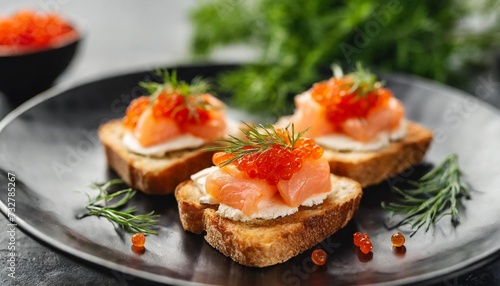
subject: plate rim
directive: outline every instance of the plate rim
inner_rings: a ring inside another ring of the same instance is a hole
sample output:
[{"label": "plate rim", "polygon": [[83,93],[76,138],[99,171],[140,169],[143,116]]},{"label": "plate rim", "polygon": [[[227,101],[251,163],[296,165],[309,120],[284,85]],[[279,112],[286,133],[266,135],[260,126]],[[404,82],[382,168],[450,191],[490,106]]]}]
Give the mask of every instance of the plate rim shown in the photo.
[{"label": "plate rim", "polygon": [[[148,272],[106,260],[102,258],[64,244],[40,231],[16,214],[16,224],[28,235],[32,236],[46,244],[74,257],[108,269],[130,274],[142,279],[162,283],[173,283],[177,285],[208,285],[204,283],[185,280]],[[87,85],[142,73],[150,73],[152,69],[136,69],[130,71],[111,73],[80,81],[57,85],[39,94],[25,102],[7,114],[0,122],[0,133],[14,120],[29,110],[44,102],[71,90]],[[476,256],[472,259],[466,260],[446,268],[415,276],[403,278],[392,281],[380,282],[372,285],[396,285],[438,281],[477,269],[500,257],[500,244],[495,248],[491,249]],[[493,112],[496,116],[500,116],[500,110],[491,104],[465,91],[436,81],[405,73],[381,73],[385,77],[390,77],[396,81],[411,85],[417,82],[422,84],[426,89],[442,91],[444,94],[453,93],[452,97],[471,98],[475,99],[480,106]],[[181,69],[183,68],[210,67],[228,68],[242,65],[229,63],[204,63],[200,64],[189,64],[173,65],[165,68]],[[0,199],[0,210],[7,218],[9,209]]]}]

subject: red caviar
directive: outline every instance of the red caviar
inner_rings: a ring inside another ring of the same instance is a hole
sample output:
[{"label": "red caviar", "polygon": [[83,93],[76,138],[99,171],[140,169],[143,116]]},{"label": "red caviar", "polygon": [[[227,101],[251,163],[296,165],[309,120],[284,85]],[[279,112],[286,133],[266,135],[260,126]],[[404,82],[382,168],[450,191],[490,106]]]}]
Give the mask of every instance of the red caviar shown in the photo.
[{"label": "red caviar", "polygon": [[[239,170],[246,173],[251,178],[256,178],[265,180],[270,185],[277,185],[280,180],[289,180],[293,174],[301,170],[304,159],[311,159],[316,160],[322,157],[323,153],[323,148],[315,143],[313,139],[301,137],[297,140],[292,149],[290,145],[285,146],[276,144],[261,152],[256,152],[245,155],[233,161]],[[212,160],[215,165],[220,166],[235,156],[224,152],[219,152],[214,155]],[[250,149],[253,147],[246,147]]]},{"label": "red caviar", "polygon": [[153,116],[159,118],[163,117],[172,118],[180,127],[187,123],[192,123],[203,124],[207,122],[211,119],[210,109],[218,108],[212,106],[207,96],[203,95],[182,95],[178,93],[167,93],[163,92],[158,95],[155,100],[152,101],[149,96],[142,96],[132,101],[127,110],[123,122],[125,128],[134,129],[142,113],[151,105]]},{"label": "red caviar", "polygon": [[218,152],[213,155],[212,161],[214,165],[219,166],[223,164],[225,164],[223,163],[230,160],[235,157],[234,156],[228,153],[222,152]]},{"label": "red caviar", "polygon": [[369,234],[359,232],[355,232],[353,236],[353,241],[354,245],[359,247],[362,239],[366,239],[368,240],[370,239],[368,235]]},{"label": "red caviar", "polygon": [[327,259],[327,255],[325,251],[321,249],[317,249],[313,251],[311,255],[311,258],[314,264],[321,266],[325,264]]},{"label": "red caviar", "polygon": [[367,233],[355,232],[353,236],[353,241],[354,245],[359,247],[362,253],[367,254],[373,249],[373,245],[372,244],[369,236]]},{"label": "red caviar", "polygon": [[362,239],[359,246],[362,253],[367,254],[373,249],[373,246],[370,240],[368,239]]},{"label": "red caviar", "polygon": [[132,243],[134,247],[141,248],[139,247],[144,247],[144,246],[146,239],[145,235],[142,233],[135,233],[131,238]]},{"label": "red caviar", "polygon": [[342,123],[351,118],[363,118],[367,116],[369,111],[379,106],[385,106],[392,96],[392,92],[387,89],[380,87],[365,91],[365,94],[359,94],[359,89],[353,89],[355,82],[351,76],[347,76],[340,78],[331,78],[328,80],[314,84],[311,90],[312,98],[326,108],[326,116],[329,121],[337,127]]},{"label": "red caviar", "polygon": [[211,118],[208,110],[203,107],[209,104],[202,97],[194,96],[186,96],[176,93],[169,94],[167,93],[161,93],[157,98],[153,106],[153,115],[157,117],[168,117],[174,119],[180,126],[184,123],[197,123],[204,124]]},{"label": "red caviar", "polygon": [[391,241],[394,247],[399,247],[403,246],[405,242],[405,238],[403,234],[399,232],[395,233],[391,236]]},{"label": "red caviar", "polygon": [[30,10],[22,10],[9,17],[0,18],[0,46],[20,47],[34,49],[38,49],[48,47],[57,44],[63,37],[70,36],[76,36],[76,32],[72,26],[57,15],[52,13],[40,13]]}]

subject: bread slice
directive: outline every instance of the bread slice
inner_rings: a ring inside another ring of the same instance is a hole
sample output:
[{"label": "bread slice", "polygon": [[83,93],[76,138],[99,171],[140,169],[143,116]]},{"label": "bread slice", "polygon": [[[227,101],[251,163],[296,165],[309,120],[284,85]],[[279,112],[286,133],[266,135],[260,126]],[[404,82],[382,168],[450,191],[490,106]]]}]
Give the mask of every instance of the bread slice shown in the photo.
[{"label": "bread slice", "polygon": [[291,215],[270,220],[256,219],[244,222],[231,220],[220,216],[217,212],[218,205],[199,204],[199,199],[203,195],[193,181],[189,180],[182,183],[176,188],[175,195],[178,205],[181,222],[185,230],[199,234],[205,231],[205,240],[212,246],[235,261],[241,264],[254,267],[265,267],[283,262],[297,255],[319,243],[346,225],[353,217],[359,205],[362,194],[362,189],[358,183],[350,179],[332,175],[332,191],[322,204],[311,207],[300,207],[298,212]]},{"label": "bread slice", "polygon": [[329,162],[331,172],[337,175],[351,178],[357,181],[364,187],[371,185],[378,184],[392,175],[396,175],[421,162],[430,144],[433,137],[432,131],[414,122],[407,121],[407,129],[405,137],[398,141],[393,142],[387,147],[380,150],[372,151],[349,152],[337,151],[324,148],[324,156]]},{"label": "bread slice", "polygon": [[125,128],[119,119],[107,122],[99,127],[98,134],[103,145],[108,164],[128,185],[147,194],[160,195],[173,193],[177,185],[185,180],[189,179],[190,175],[199,171],[212,165],[212,160],[213,152],[208,152],[204,151],[200,148],[196,149],[187,149],[178,151],[170,152],[163,157],[152,157],[136,154],[131,152],[123,145],[122,140],[125,132]]}]

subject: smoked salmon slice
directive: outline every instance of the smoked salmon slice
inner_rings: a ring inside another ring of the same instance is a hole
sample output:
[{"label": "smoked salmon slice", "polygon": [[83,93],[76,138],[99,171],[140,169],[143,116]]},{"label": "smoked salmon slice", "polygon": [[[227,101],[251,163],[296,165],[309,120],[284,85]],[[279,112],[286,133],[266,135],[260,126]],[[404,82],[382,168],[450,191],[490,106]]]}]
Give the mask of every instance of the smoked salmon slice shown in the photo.
[{"label": "smoked salmon slice", "polygon": [[134,136],[142,146],[147,147],[155,145],[166,141],[178,136],[181,132],[178,126],[174,120],[170,118],[166,117],[155,117],[150,108],[144,111],[141,115],[133,132]]},{"label": "smoked salmon slice", "polygon": [[225,137],[228,128],[226,120],[224,103],[207,92],[209,86],[207,82],[197,78],[189,84],[183,81],[178,80],[176,70],[170,73],[166,70],[157,74],[163,77],[163,83],[151,82],[144,82],[140,85],[145,88],[149,94],[134,99],[127,108],[125,116],[122,121],[126,129],[130,131],[133,137],[144,147],[151,147],[172,140],[181,135],[192,135],[201,139],[206,142]]},{"label": "smoked salmon slice", "polygon": [[188,122],[182,125],[182,130],[191,134],[198,137],[202,138],[206,140],[212,140],[224,137],[227,131],[227,123],[224,108],[224,104],[219,100],[213,96],[209,94],[204,94],[199,96],[204,100],[210,105],[210,109],[206,110],[206,114],[209,118],[208,122],[198,123],[199,122],[192,123]]},{"label": "smoked salmon slice", "polygon": [[386,106],[381,107],[377,107],[370,111],[366,119],[362,118],[355,118],[345,121],[342,125],[342,131],[349,136],[356,140],[364,142],[369,142],[376,138],[379,133],[383,131],[393,131],[398,128],[404,117],[405,111],[404,107],[398,99],[390,98]]},{"label": "smoked salmon slice", "polygon": [[328,161],[321,157],[320,159],[314,160],[309,159],[304,162],[302,168],[291,177],[290,180],[282,180],[278,182],[277,187],[281,196],[288,205],[292,207],[298,207],[308,198],[314,195],[331,191],[331,184],[330,169]]},{"label": "smoked salmon slice", "polygon": [[220,202],[240,210],[248,216],[257,211],[260,200],[268,200],[278,192],[285,203],[292,207],[299,207],[305,200],[314,195],[329,192],[331,188],[330,169],[327,160],[322,158],[317,160],[306,160],[301,169],[292,176],[290,180],[280,180],[276,186],[269,185],[265,180],[249,178],[245,173],[238,170],[236,166],[232,165],[228,165],[217,170],[206,178],[206,193]]},{"label": "smoked salmon slice", "polygon": [[296,130],[301,131],[307,130],[306,136],[312,138],[317,137],[334,132],[334,129],[329,122],[325,115],[326,111],[325,108],[311,98],[310,93],[306,92],[295,97],[294,101],[297,108],[295,113],[292,117],[290,121],[294,123]]},{"label": "smoked salmon slice", "polygon": [[249,216],[257,210],[258,204],[261,200],[269,200],[278,191],[276,187],[267,184],[265,180],[248,178],[245,173],[238,170],[236,166],[232,165],[228,165],[217,170],[206,178],[206,193],[214,198],[221,203],[223,203],[231,207],[241,210],[245,215]]}]

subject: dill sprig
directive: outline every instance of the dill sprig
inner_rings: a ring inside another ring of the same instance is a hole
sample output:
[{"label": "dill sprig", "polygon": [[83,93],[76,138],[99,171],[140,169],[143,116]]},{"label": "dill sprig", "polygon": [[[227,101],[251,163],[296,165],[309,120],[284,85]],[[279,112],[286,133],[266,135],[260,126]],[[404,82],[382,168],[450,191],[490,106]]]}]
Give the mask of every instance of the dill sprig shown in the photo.
[{"label": "dill sprig", "polygon": [[156,97],[162,92],[171,93],[177,93],[183,95],[181,96],[197,95],[205,93],[210,89],[210,83],[200,77],[196,77],[189,83],[178,79],[176,69],[171,72],[167,70],[158,70],[154,73],[163,80],[160,82],[140,82],[139,86],[143,87],[151,96]]},{"label": "dill sprig", "polygon": [[335,78],[339,79],[345,77],[352,79],[349,83],[350,87],[347,94],[356,94],[358,99],[364,97],[369,93],[383,87],[384,83],[380,81],[377,81],[377,78],[375,74],[371,73],[368,69],[364,68],[361,62],[356,62],[356,70],[345,75],[340,65],[334,63],[331,67]]},{"label": "dill sprig", "polygon": [[[124,210],[122,209],[137,192],[131,188],[122,189],[111,194],[107,193],[112,186],[124,184],[123,180],[115,179],[102,184],[92,184],[92,187],[99,190],[99,193],[93,200],[87,193],[88,201],[86,208],[88,212],[78,217],[80,219],[89,216],[96,216],[103,217],[117,224],[128,232],[132,233],[136,233],[140,232],[144,234],[157,234],[157,232],[151,229],[158,221],[156,219],[160,215],[155,215],[154,211],[144,214],[134,214],[136,207],[134,206]],[[118,200],[117,202],[111,203],[113,199]]]},{"label": "dill sprig", "polygon": [[222,162],[221,166],[225,166],[247,155],[262,153],[270,149],[272,146],[277,145],[281,146],[289,150],[293,150],[296,142],[304,135],[307,130],[295,134],[294,124],[289,125],[282,129],[277,129],[271,124],[260,124],[257,126],[251,125],[245,122],[241,122],[247,127],[239,129],[244,133],[244,139],[241,139],[232,135],[229,135],[230,139],[220,139],[219,142],[225,143],[224,146],[209,148],[205,150],[210,151],[224,152],[233,155],[232,158]]},{"label": "dill sprig", "polygon": [[463,174],[459,167],[457,154],[452,154],[447,157],[438,165],[417,181],[409,181],[416,188],[404,191],[394,186],[393,190],[402,197],[400,203],[388,203],[382,202],[382,208],[393,213],[406,214],[405,218],[397,225],[410,224],[413,230],[410,236],[413,236],[423,226],[427,232],[431,225],[436,223],[445,216],[451,216],[451,221],[454,226],[460,222],[459,211],[463,207],[462,198],[470,199],[471,195],[463,179]]},{"label": "dill sprig", "polygon": [[353,83],[351,89],[348,91],[351,93],[356,93],[358,97],[362,97],[373,91],[377,90],[383,86],[383,83],[377,80],[376,76],[368,70],[364,68],[359,61],[356,66],[356,70],[353,72],[348,74],[352,79]]}]

